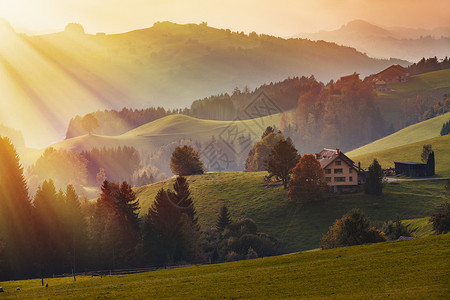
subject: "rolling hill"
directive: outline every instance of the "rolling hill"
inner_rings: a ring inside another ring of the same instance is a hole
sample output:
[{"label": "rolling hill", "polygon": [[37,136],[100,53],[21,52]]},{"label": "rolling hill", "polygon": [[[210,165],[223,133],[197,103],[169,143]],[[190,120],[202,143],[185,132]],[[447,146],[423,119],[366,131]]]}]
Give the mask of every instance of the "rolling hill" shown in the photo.
[{"label": "rolling hill", "polygon": [[442,125],[450,119],[450,113],[447,113],[440,116],[415,124],[407,127],[392,134],[361,147],[345,153],[350,157],[356,157],[375,152],[383,151],[388,149],[397,147],[433,138],[440,136],[440,132]]},{"label": "rolling hill", "polygon": [[439,176],[450,176],[450,135],[446,135],[409,144],[384,150],[381,150],[366,154],[356,155],[352,155],[348,154],[351,159],[357,162],[361,162],[361,166],[367,168],[373,161],[376,158],[383,168],[387,168],[394,167],[394,161],[403,162],[421,162],[421,157],[422,149],[424,144],[431,144],[435,153],[436,175]]},{"label": "rolling hill", "polygon": [[[73,30],[68,26],[67,31],[39,36],[28,36],[16,33],[10,29],[0,30],[3,42],[0,46],[0,83],[6,99],[11,99],[7,106],[12,115],[17,115],[20,108],[17,103],[28,103],[31,107],[28,118],[19,121],[7,115],[0,122],[22,130],[26,139],[40,136],[39,143],[54,141],[64,135],[63,128],[71,117],[102,109],[139,108],[153,106],[163,106],[167,108],[184,107],[196,99],[225,92],[231,92],[236,87],[248,86],[252,89],[264,83],[282,80],[288,77],[314,74],[316,78],[325,82],[356,71],[366,75],[376,72],[394,63],[403,63],[396,60],[379,60],[371,58],[351,48],[321,41],[315,42],[304,39],[285,39],[253,33],[249,35],[209,27],[205,24],[198,25],[192,24],[181,25],[168,22],[156,22],[153,27],[120,34],[107,34],[88,35],[82,30]],[[45,118],[48,122],[36,122]]]},{"label": "rolling hill", "polygon": [[[129,275],[107,276],[100,278],[96,276],[78,276],[75,283],[71,277],[45,279],[50,287],[42,288],[40,279],[6,282],[2,283],[5,299],[12,299],[17,297],[32,298],[64,298],[68,297],[80,299],[105,298],[126,298],[131,299],[154,298],[197,298],[256,298],[260,299],[269,298],[333,298],[344,299],[389,298],[399,299],[412,298],[446,298],[450,292],[448,284],[448,270],[450,234],[440,236],[333,249],[324,251],[317,251],[212,265],[194,266]],[[20,291],[15,290],[20,286]]]},{"label": "rolling hill", "polygon": [[[382,222],[399,217],[403,220],[428,216],[434,210],[435,206],[443,201],[441,191],[445,182],[441,181],[404,182],[398,184],[387,184],[381,196],[372,196],[361,193],[331,196],[321,203],[301,206],[290,201],[285,190],[280,186],[265,187],[263,183],[265,172],[249,173],[228,173],[210,173],[202,175],[190,176],[188,178],[200,224],[203,230],[215,225],[218,212],[223,205],[227,205],[234,219],[244,216],[251,218],[256,222],[260,231],[270,234],[280,239],[283,245],[282,252],[288,252],[318,248],[321,237],[333,223],[335,219],[339,218],[352,208],[362,208],[373,222]],[[135,191],[141,206],[141,215],[146,213],[153,202],[157,192],[161,187],[168,188],[173,184],[173,178],[164,181],[136,188]]]},{"label": "rolling hill", "polygon": [[385,58],[394,57],[412,61],[417,61],[424,57],[436,57],[443,58],[448,55],[448,46],[450,42],[450,27],[433,29],[429,30],[414,28],[393,28],[378,26],[362,20],[355,20],[341,26],[338,30],[310,33],[304,33],[296,35],[293,37],[308,38],[314,40],[322,40],[352,47],[373,57]]}]

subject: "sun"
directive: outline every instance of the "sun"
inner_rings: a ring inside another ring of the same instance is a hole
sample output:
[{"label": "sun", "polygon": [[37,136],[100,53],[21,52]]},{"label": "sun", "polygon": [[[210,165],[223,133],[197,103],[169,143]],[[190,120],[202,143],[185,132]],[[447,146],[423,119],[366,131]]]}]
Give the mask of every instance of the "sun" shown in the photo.
[{"label": "sun", "polygon": [[3,19],[10,23],[15,29],[19,28],[33,31],[37,29],[35,27],[41,26],[43,20],[49,20],[49,8],[45,6],[47,1],[31,0],[0,0],[0,19]]}]

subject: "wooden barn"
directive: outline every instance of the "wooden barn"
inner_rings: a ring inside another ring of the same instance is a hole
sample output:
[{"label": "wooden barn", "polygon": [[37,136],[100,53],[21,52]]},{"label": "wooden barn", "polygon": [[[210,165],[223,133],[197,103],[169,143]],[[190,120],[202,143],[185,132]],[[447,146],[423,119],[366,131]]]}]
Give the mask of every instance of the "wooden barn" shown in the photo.
[{"label": "wooden barn", "polygon": [[410,162],[394,162],[395,164],[395,170],[396,174],[401,174],[410,177],[423,177],[427,176],[427,165],[422,163]]}]

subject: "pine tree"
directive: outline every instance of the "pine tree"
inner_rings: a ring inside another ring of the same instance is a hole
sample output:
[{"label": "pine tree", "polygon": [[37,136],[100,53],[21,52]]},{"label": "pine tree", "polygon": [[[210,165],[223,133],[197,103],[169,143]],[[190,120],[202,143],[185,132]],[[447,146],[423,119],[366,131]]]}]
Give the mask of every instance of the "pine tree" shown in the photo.
[{"label": "pine tree", "polygon": [[300,158],[298,154],[297,150],[294,146],[290,138],[286,140],[281,140],[275,144],[270,153],[267,160],[267,165],[266,169],[270,176],[274,176],[278,179],[281,179],[284,187],[286,190],[290,179],[290,174],[292,173],[292,169],[296,166]]},{"label": "pine tree", "polygon": [[181,213],[178,207],[173,204],[168,195],[167,191],[161,188],[156,195],[155,200],[148,212],[147,218],[153,234],[153,243],[156,244],[154,248],[160,262],[164,264],[175,261],[175,252],[182,235],[182,230],[183,222],[181,217]]},{"label": "pine tree", "polygon": [[435,175],[435,158],[434,151],[431,151],[428,156],[426,170],[426,174],[427,176],[431,176]]},{"label": "pine tree", "polygon": [[34,227],[32,223],[33,213],[31,202],[28,195],[28,190],[23,173],[23,168],[20,163],[20,160],[15,148],[10,139],[0,137],[0,189],[1,193],[0,200],[0,243],[2,243],[2,250],[5,261],[0,272],[0,280],[17,278],[27,275],[31,275],[33,268],[32,258],[34,244]]},{"label": "pine tree", "polygon": [[198,227],[198,217],[196,217],[196,212],[187,181],[186,177],[182,176],[177,176],[177,177],[173,186],[174,192],[168,191],[168,194],[171,201],[180,208],[182,213],[185,213],[194,226]]},{"label": "pine tree", "polygon": [[372,164],[369,167],[365,184],[364,185],[364,190],[366,194],[379,195],[382,193],[383,186],[383,182],[384,174],[381,166],[378,162],[377,159],[374,159]]},{"label": "pine tree", "polygon": [[121,184],[105,181],[101,187],[102,193],[97,202],[97,216],[100,220],[98,228],[105,233],[97,235],[103,240],[104,252],[108,255],[113,268],[121,266],[130,266],[134,258],[134,253],[139,237],[139,218],[138,220],[139,203],[134,192],[132,191],[131,187],[126,181]]},{"label": "pine tree", "polygon": [[230,226],[232,222],[230,213],[229,213],[228,209],[225,204],[221,209],[218,219],[217,224],[216,222],[216,227],[219,232],[223,232],[226,227]]}]

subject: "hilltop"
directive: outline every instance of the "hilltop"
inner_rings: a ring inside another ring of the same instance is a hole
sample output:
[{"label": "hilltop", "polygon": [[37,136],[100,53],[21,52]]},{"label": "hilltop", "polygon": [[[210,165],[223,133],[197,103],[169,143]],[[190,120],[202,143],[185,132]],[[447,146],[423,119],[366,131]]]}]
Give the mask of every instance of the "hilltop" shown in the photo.
[{"label": "hilltop", "polygon": [[[107,297],[135,299],[148,298],[298,298],[341,298],[345,299],[376,298],[445,298],[450,292],[448,285],[448,269],[450,234],[441,236],[340,248],[323,251],[306,252],[287,255],[212,265],[207,265],[156,271],[139,274],[97,277],[78,276],[75,283],[71,277],[45,279],[49,284],[49,288],[42,288],[40,279],[4,282],[3,287],[5,291],[3,297],[15,298],[19,292],[21,297],[34,298],[66,297],[83,298]],[[20,287],[21,291],[16,291],[16,287]]]},{"label": "hilltop", "polygon": [[[356,194],[334,195],[320,203],[302,206],[294,203],[288,199],[286,191],[281,186],[269,187],[264,186],[263,179],[265,172],[248,173],[236,172],[227,173],[210,173],[202,175],[189,176],[188,178],[200,224],[203,230],[215,225],[220,208],[225,204],[230,209],[233,219],[245,216],[254,220],[261,231],[272,235],[280,239],[283,245],[282,252],[289,252],[317,248],[321,237],[333,223],[335,219],[339,218],[352,208],[362,208],[373,222],[382,222],[399,217],[403,220],[428,216],[434,209],[436,205],[443,201],[441,191],[444,185],[443,181],[404,182],[398,184],[387,184],[381,196],[366,195],[361,192]],[[146,213],[153,202],[157,192],[161,187],[168,188],[173,184],[173,178],[167,180],[134,189],[141,205],[141,215]]]},{"label": "hilltop", "polygon": [[450,42],[450,27],[430,29],[391,27],[378,26],[362,20],[355,20],[343,25],[338,29],[330,31],[322,31],[314,33],[304,33],[296,35],[293,37],[308,38],[314,40],[322,40],[352,47],[373,57],[384,58],[394,57],[412,61],[417,61],[424,57],[436,57],[443,58],[448,55],[448,46]]},{"label": "hilltop", "polygon": [[[192,24],[181,25],[168,22],[157,22],[153,27],[120,34],[84,34],[82,29],[37,36],[9,33],[7,43],[0,45],[1,59],[5,73],[0,84],[10,87],[4,92],[12,99],[19,99],[11,104],[10,111],[15,115],[20,109],[16,103],[24,102],[36,105],[36,112],[22,125],[25,137],[34,136],[43,131],[48,132],[50,142],[65,133],[46,122],[32,122],[40,116],[62,126],[72,117],[101,109],[139,108],[153,106],[163,106],[167,108],[184,107],[190,104],[193,100],[247,86],[252,89],[262,84],[281,80],[288,77],[313,75],[318,79],[325,82],[356,71],[363,75],[371,74],[400,61],[374,59],[351,48],[321,41],[316,42],[305,39],[285,39],[253,33],[248,35],[210,27],[205,24],[198,25]],[[0,120],[10,126],[19,127],[16,123],[10,124]],[[23,91],[17,90],[17,86],[24,87]],[[42,106],[48,109],[41,111]]]}]

